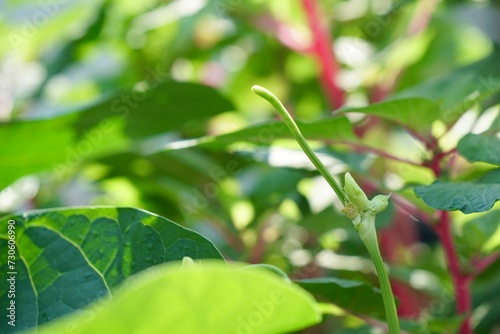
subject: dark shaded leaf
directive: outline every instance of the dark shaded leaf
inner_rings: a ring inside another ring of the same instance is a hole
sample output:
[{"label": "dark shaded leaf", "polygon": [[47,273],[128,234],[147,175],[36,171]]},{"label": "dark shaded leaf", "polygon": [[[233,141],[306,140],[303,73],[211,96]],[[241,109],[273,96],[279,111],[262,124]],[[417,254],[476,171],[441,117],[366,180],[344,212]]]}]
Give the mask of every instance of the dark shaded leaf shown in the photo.
[{"label": "dark shaded leaf", "polygon": [[495,237],[497,231],[500,227],[500,210],[495,210],[468,221],[463,225],[461,234],[457,239],[460,247],[470,255],[477,254],[483,252],[487,254],[492,252],[498,249],[500,245],[500,241],[498,237]]},{"label": "dark shaded leaf", "polygon": [[500,165],[500,138],[493,136],[489,136],[473,134],[467,134],[458,142],[457,149],[458,153],[471,162],[484,162],[497,165]]},{"label": "dark shaded leaf", "polygon": [[426,204],[437,210],[459,210],[466,214],[470,213],[487,211],[492,208],[495,202],[500,200],[500,168],[488,173],[475,182],[447,182],[437,181],[430,185],[424,186],[416,186],[414,189],[416,194],[424,200]]},{"label": "dark shaded leaf", "polygon": [[331,277],[319,278],[300,280],[294,281],[308,291],[338,306],[351,312],[364,315],[382,317],[385,315],[382,297],[380,290],[364,282],[347,280]]},{"label": "dark shaded leaf", "polygon": [[[3,272],[13,271],[7,269],[8,233],[8,220],[15,221],[17,253],[15,268],[18,272],[16,298],[19,321],[15,327],[8,326],[5,320],[0,325],[1,333],[8,333],[32,327],[81,308],[99,298],[112,295],[115,287],[132,275],[152,266],[167,262],[180,260],[186,256],[196,259],[207,258],[222,259],[221,255],[212,243],[199,234],[162,217],[141,210],[129,208],[86,208],[35,211],[2,218],[0,222],[0,266]],[[1,289],[1,300],[6,300],[7,289]],[[5,307],[2,311],[2,318],[6,318]]]}]

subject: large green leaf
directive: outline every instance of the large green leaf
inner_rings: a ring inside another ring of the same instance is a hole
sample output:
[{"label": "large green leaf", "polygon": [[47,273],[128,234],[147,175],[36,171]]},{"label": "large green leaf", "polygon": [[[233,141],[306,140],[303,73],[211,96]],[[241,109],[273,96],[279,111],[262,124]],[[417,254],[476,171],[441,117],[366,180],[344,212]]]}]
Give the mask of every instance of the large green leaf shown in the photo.
[{"label": "large green leaf", "polygon": [[442,108],[442,113],[441,118],[444,122],[448,123],[452,123],[458,119],[462,114],[476,105],[483,102],[483,110],[489,106],[494,104],[495,102],[485,104],[484,102],[490,100],[494,101],[493,97],[500,92],[500,80],[496,81],[489,82],[485,79],[476,77],[475,80],[480,79],[477,87],[465,98],[461,100],[451,107],[449,108]]},{"label": "large green leaf", "polygon": [[440,113],[439,112],[440,108],[438,104],[432,100],[421,98],[400,98],[373,104],[366,107],[354,108],[345,108],[338,110],[344,112],[359,112],[378,116],[382,118],[387,119],[416,130],[430,129],[432,122],[439,118]]},{"label": "large green leaf", "polygon": [[497,165],[500,165],[500,138],[495,136],[491,136],[471,134],[468,134],[459,141],[457,148],[458,152],[470,162],[485,162]]},{"label": "large green leaf", "polygon": [[415,186],[415,193],[424,200],[426,204],[437,210],[459,210],[466,214],[470,213],[487,211],[492,208],[495,202],[500,200],[500,168],[488,173],[475,182],[447,182],[437,181],[430,185],[424,186]]},{"label": "large green leaf", "polygon": [[[274,141],[280,139],[292,139],[294,138],[284,123],[280,121],[271,121],[266,123],[250,126],[240,130],[233,132],[216,136],[209,136],[200,138],[196,140],[192,140],[181,143],[174,143],[164,148],[168,150],[178,148],[183,148],[196,146],[214,149],[223,149],[232,144],[240,142],[262,145],[269,145]],[[298,126],[305,137],[310,140],[327,140],[354,141],[359,140],[354,133],[352,125],[346,117],[338,117],[309,121],[295,120]]]},{"label": "large green leaf", "polygon": [[[35,211],[3,218],[0,222],[0,266],[3,273],[14,270],[7,268],[8,235],[7,221],[15,221],[17,254],[15,264],[17,275],[16,286],[17,323],[15,329],[20,330],[41,324],[54,318],[74,311],[103,296],[110,296],[117,285],[130,276],[145,269],[165,262],[181,260],[185,255],[194,259],[205,258],[222,259],[221,255],[211,242],[198,234],[162,217],[141,210],[129,208],[87,208]],[[12,328],[3,320],[0,324],[0,332],[5,333],[12,332]],[[2,301],[7,300],[7,286],[1,285],[0,296]],[[6,320],[6,309],[2,307],[1,316]]]},{"label": "large green leaf", "polygon": [[134,140],[142,139],[179,128],[190,121],[202,119],[233,109],[231,104],[213,89],[199,84],[173,82],[169,81],[141,93],[134,91],[121,92],[107,96],[97,103],[80,111],[48,119],[29,120],[0,123],[0,142],[9,144],[0,146],[0,189],[8,185],[19,177],[51,168],[59,178],[71,173],[81,162],[97,155],[130,148]]},{"label": "large green leaf", "polygon": [[392,96],[393,99],[417,97],[420,98],[427,98],[435,101],[440,104],[440,119],[447,123],[451,123],[455,121],[467,110],[475,104],[486,100],[500,92],[500,71],[497,65],[500,53],[500,49],[496,48],[491,55],[475,63],[463,67],[440,77],[425,81],[417,85],[411,87]]},{"label": "large green leaf", "polygon": [[[479,64],[475,67],[468,67],[441,78],[431,80],[393,95],[390,99],[361,108],[343,108],[338,111],[345,112],[359,112],[378,116],[395,122],[417,131],[430,132],[430,127],[435,120],[439,119],[447,123],[453,123],[466,111],[476,104],[484,101],[500,92],[500,72],[493,76],[489,70],[479,72],[473,71]],[[489,77],[483,74],[489,72]]]},{"label": "large green leaf", "polygon": [[488,98],[500,90],[500,82],[493,78],[482,77],[478,73],[468,70],[462,70],[439,78],[428,81],[397,94],[394,98],[401,98],[424,97],[440,103],[441,115],[436,115],[443,117],[445,122],[451,122],[459,118],[461,114],[473,105]]},{"label": "large green leaf", "polygon": [[262,269],[250,268],[243,270],[232,270],[219,263],[206,263],[199,268],[179,269],[169,266],[161,266],[137,276],[110,302],[104,304],[91,318],[86,314],[77,314],[40,328],[38,334],[63,333],[68,326],[77,327],[82,334],[107,333],[180,333],[185,334],[260,333],[264,334],[287,333],[318,323],[321,319],[318,305],[312,296],[292,283]]},{"label": "large green leaf", "polygon": [[364,282],[348,280],[331,277],[317,278],[300,280],[294,281],[308,291],[338,306],[351,312],[364,315],[382,317],[385,315],[382,297],[380,290]]}]

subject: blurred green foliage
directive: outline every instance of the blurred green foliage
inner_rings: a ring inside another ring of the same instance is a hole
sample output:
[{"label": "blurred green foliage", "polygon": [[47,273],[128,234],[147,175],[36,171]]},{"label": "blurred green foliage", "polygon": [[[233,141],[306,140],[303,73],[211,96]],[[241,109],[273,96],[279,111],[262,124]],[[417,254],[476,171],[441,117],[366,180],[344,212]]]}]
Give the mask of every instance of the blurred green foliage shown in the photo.
[{"label": "blurred green foliage", "polygon": [[[253,83],[268,87],[284,101],[315,150],[334,175],[350,170],[368,194],[393,192],[394,201],[376,224],[382,234],[381,246],[399,290],[402,318],[410,321],[405,330],[417,333],[452,333],[462,319],[455,314],[452,283],[440,243],[432,230],[434,209],[459,209],[472,202],[466,197],[454,198],[456,187],[474,199],[488,198],[487,208],[452,212],[454,238],[464,272],[472,272],[481,259],[493,259],[490,266],[476,275],[471,285],[473,302],[472,321],[476,333],[494,333],[500,329],[500,263],[497,259],[500,228],[497,179],[489,178],[487,184],[474,181],[498,173],[497,141],[500,130],[500,9],[498,1],[411,1],[319,0],[322,20],[328,25],[338,69],[334,79],[345,95],[344,107],[333,111],[321,80],[322,65],[311,50],[312,36],[301,1],[181,0],[7,1],[0,3],[0,188],[0,210],[3,214],[58,207],[103,205],[136,207],[154,212],[201,233],[215,244],[227,260],[276,265],[294,279],[324,277],[355,282],[370,292],[377,281],[367,255],[349,220],[338,212],[339,203],[324,181],[319,177],[269,106],[250,92]],[[323,322],[303,333],[369,333],[375,323],[340,303],[325,312]],[[442,172],[438,178],[433,174],[433,157],[447,153],[441,162]],[[453,185],[439,194],[433,190],[446,182]]]}]

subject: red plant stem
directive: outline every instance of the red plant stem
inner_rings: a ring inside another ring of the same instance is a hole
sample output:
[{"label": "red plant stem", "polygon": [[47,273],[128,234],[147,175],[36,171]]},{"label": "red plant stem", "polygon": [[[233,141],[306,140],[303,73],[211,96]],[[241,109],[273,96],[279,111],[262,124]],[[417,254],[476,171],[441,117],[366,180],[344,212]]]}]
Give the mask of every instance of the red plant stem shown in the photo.
[{"label": "red plant stem", "polygon": [[437,179],[441,174],[442,170],[441,169],[440,163],[443,157],[443,154],[441,153],[436,153],[433,158],[430,162],[428,167],[431,168]]},{"label": "red plant stem", "polygon": [[[410,215],[402,209],[398,207],[395,211],[392,223],[381,231],[379,240],[381,251],[385,260],[392,265],[404,265],[407,261],[406,252],[410,253],[411,246],[416,244],[418,237],[416,229],[416,225],[412,224],[412,219]],[[406,284],[396,279],[390,281],[394,295],[399,299],[399,304],[397,308],[398,315],[402,317],[412,317],[418,315],[424,303],[423,295]],[[403,248],[407,251],[402,252]],[[397,234],[397,238],[394,237]]]},{"label": "red plant stem", "polygon": [[420,134],[416,131],[404,125],[401,126],[412,136],[412,137],[421,142],[424,144],[425,144],[426,148],[430,150],[434,149],[437,145],[437,141],[436,140],[432,138],[428,140],[426,137]]},{"label": "red plant stem", "polygon": [[308,45],[298,37],[296,31],[294,27],[288,24],[282,22],[278,20],[270,14],[266,14],[256,18],[251,21],[258,29],[267,34],[271,34],[275,37],[285,46],[291,50],[295,52],[304,54],[310,51]]},{"label": "red plant stem", "polygon": [[208,219],[209,222],[214,229],[215,230],[224,238],[225,242],[229,245],[234,249],[240,252],[244,251],[245,246],[241,238],[226,227],[228,225],[223,222],[219,221],[216,219]]},{"label": "red plant stem", "polygon": [[485,270],[493,263],[500,259],[500,253],[494,253],[484,258],[474,262],[473,264],[475,271],[475,272],[471,278],[475,277]]},{"label": "red plant stem", "polygon": [[[439,217],[439,221],[435,226],[435,230],[442,244],[443,248],[454,286],[455,302],[458,315],[463,313],[466,317],[460,328],[460,334],[473,334],[470,318],[472,307],[470,288],[471,275],[464,273],[461,269],[460,263],[453,239],[453,234],[451,228],[450,212],[446,211],[438,211]],[[433,150],[434,154],[433,159],[426,165],[433,170],[436,178],[440,176],[442,172],[441,163],[442,159],[454,151],[443,152],[439,150],[438,144],[436,139],[432,138]]]},{"label": "red plant stem", "polygon": [[449,213],[448,211],[439,211],[440,218],[438,223],[435,228],[438,235],[441,241],[445,254],[454,285],[454,289],[456,301],[456,305],[458,314],[466,314],[466,318],[462,324],[460,330],[460,334],[469,334],[473,333],[471,327],[470,318],[469,314],[472,306],[469,288],[469,283],[470,281],[468,275],[463,274],[460,268],[460,264],[453,240],[451,228],[451,223]]},{"label": "red plant stem", "polygon": [[458,149],[454,148],[452,149],[451,149],[448,151],[442,153],[442,156],[445,157],[449,155],[455,154],[458,151],[456,150]]},{"label": "red plant stem", "polygon": [[392,160],[406,163],[411,164],[416,166],[420,166],[420,164],[412,161],[397,157],[391,154],[376,148],[355,143],[351,142],[341,141],[326,141],[332,144],[338,144],[351,146],[353,148],[357,149],[361,152],[368,152],[373,153],[379,156]]},{"label": "red plant stem", "polygon": [[264,225],[260,227],[257,233],[257,239],[251,251],[249,258],[249,263],[254,264],[261,263],[262,261],[262,257],[264,253],[266,246],[267,245],[264,236],[264,232],[266,228],[266,224],[264,222]]},{"label": "red plant stem", "polygon": [[432,17],[433,13],[438,1],[434,0],[420,0],[418,4],[414,15],[411,20],[407,30],[407,34],[411,36],[416,35],[426,29]]},{"label": "red plant stem", "polygon": [[360,138],[363,138],[368,130],[374,127],[380,122],[380,118],[377,117],[373,115],[367,115],[366,119],[361,123],[363,124],[356,125],[354,129],[355,134]]},{"label": "red plant stem", "polygon": [[413,216],[417,219],[423,222],[428,223],[430,219],[428,214],[423,211],[419,210],[415,205],[402,196],[396,193],[395,193],[391,195],[391,198],[395,205],[397,206],[406,213],[411,216]]},{"label": "red plant stem", "polygon": [[302,5],[307,16],[309,26],[313,40],[312,50],[316,56],[321,68],[321,80],[322,84],[331,106],[335,110],[344,104],[344,94],[335,81],[339,68],[333,52],[330,35],[320,16],[320,12],[316,0],[302,0]]}]

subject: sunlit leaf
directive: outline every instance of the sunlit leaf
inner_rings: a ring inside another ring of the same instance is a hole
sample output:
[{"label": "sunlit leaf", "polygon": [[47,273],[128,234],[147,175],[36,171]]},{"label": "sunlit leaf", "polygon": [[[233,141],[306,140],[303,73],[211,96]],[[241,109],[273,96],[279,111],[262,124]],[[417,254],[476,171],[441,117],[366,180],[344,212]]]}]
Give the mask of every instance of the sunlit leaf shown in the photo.
[{"label": "sunlit leaf", "polygon": [[458,119],[463,113],[475,104],[482,102],[500,92],[500,71],[496,65],[498,61],[500,51],[497,47],[489,56],[479,61],[469,65],[464,66],[442,76],[423,81],[418,84],[400,92],[394,94],[392,98],[406,98],[417,97],[430,99],[440,103],[440,119],[447,123],[452,123]]},{"label": "sunlit leaf", "polygon": [[[253,125],[237,131],[216,136],[209,136],[194,140],[181,143],[174,143],[164,148],[166,150],[196,146],[213,149],[223,149],[232,144],[240,142],[261,145],[269,145],[276,140],[281,139],[292,139],[294,138],[284,123],[279,121],[272,121],[263,124]],[[352,125],[348,119],[344,117],[337,117],[311,121],[307,121],[295,120],[298,126],[305,137],[310,140],[356,141],[357,137],[354,133]]]},{"label": "sunlit leaf", "polygon": [[193,334],[204,333],[208,334],[235,333],[288,333],[317,323],[322,319],[317,304],[312,296],[292,283],[262,269],[231,270],[218,263],[208,263],[200,267],[179,270],[170,266],[162,266],[137,276],[110,302],[103,305],[95,316],[90,318],[84,312],[48,325],[39,329],[38,334],[63,332],[67,326],[74,325],[79,329],[79,333],[174,333]]},{"label": "sunlit leaf", "polygon": [[422,130],[429,129],[432,124],[439,116],[439,105],[435,102],[431,100],[422,98],[402,98],[400,99],[393,99],[370,105],[366,107],[356,108],[349,108],[339,109],[343,112],[359,112],[378,116],[382,118],[387,119],[416,130]]}]

